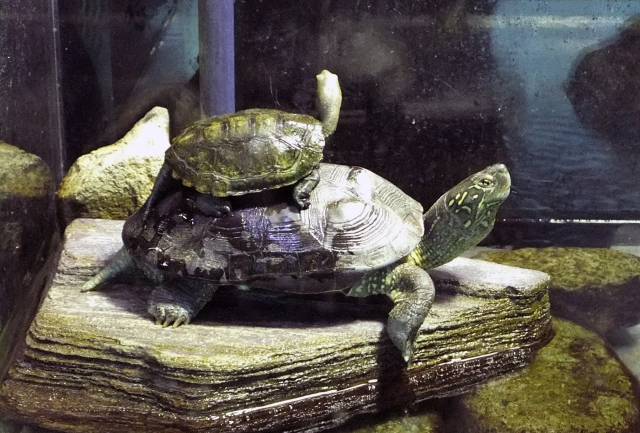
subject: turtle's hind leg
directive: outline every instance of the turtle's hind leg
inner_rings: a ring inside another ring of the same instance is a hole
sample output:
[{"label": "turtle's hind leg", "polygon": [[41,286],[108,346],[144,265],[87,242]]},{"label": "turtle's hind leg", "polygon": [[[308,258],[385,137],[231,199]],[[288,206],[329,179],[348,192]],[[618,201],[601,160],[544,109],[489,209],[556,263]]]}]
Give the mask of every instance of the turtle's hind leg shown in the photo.
[{"label": "turtle's hind leg", "polygon": [[400,351],[406,363],[412,362],[414,351],[414,342],[419,329],[432,306],[435,295],[435,289],[433,281],[427,272],[421,268],[411,263],[404,263],[391,268],[387,268],[376,271],[368,275],[358,284],[351,289],[348,295],[353,296],[367,296],[371,294],[385,294],[393,300],[394,306],[389,315],[387,326],[387,333],[394,344]]},{"label": "turtle's hind leg", "polygon": [[206,193],[198,196],[195,203],[197,209],[207,216],[217,217],[216,218],[225,216],[231,213],[231,205],[229,201],[222,198]]},{"label": "turtle's hind leg", "polygon": [[122,247],[110,261],[92,278],[85,283],[81,288],[81,292],[86,292],[94,290],[103,283],[127,271],[135,269],[135,264],[128,251],[125,247]]},{"label": "turtle's hind leg", "polygon": [[165,160],[156,178],[152,191],[144,205],[144,210],[142,224],[143,228],[145,226],[149,218],[151,211],[169,187],[172,181],[172,170]]},{"label": "turtle's hind leg", "polygon": [[303,209],[307,209],[310,204],[310,196],[312,191],[316,187],[320,180],[319,166],[317,164],[309,174],[298,182],[294,188],[294,198],[302,210]]},{"label": "turtle's hind leg", "polygon": [[183,324],[188,324],[212,297],[217,288],[214,284],[191,279],[176,278],[156,287],[149,298],[148,311],[156,319],[156,323],[165,327],[170,326],[177,327]]}]

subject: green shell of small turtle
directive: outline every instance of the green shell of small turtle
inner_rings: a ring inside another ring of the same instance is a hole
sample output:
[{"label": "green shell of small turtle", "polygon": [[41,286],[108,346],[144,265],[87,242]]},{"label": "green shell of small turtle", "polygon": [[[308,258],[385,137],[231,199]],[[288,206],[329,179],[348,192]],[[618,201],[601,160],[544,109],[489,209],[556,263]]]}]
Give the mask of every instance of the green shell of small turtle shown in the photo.
[{"label": "green shell of small turtle", "polygon": [[320,121],[310,116],[269,109],[252,109],[231,114],[216,116],[194,123],[174,139],[165,156],[166,161],[172,169],[174,178],[181,179],[184,185],[220,197],[250,193],[292,184],[308,174],[322,159],[325,140]]}]

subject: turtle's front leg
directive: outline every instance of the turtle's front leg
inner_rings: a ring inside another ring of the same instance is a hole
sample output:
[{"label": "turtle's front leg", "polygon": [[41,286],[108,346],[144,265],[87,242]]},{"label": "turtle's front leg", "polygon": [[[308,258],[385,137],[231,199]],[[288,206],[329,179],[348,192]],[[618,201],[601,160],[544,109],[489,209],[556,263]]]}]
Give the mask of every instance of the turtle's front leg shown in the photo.
[{"label": "turtle's front leg", "polygon": [[148,312],[155,317],[156,323],[165,327],[170,326],[177,327],[183,324],[188,324],[212,297],[218,286],[213,284],[196,280],[176,278],[156,287],[150,297],[148,307]]},{"label": "turtle's front leg", "polygon": [[353,296],[367,296],[371,294],[385,294],[393,300],[394,306],[389,315],[387,326],[387,333],[394,344],[400,351],[406,363],[412,362],[414,351],[414,342],[419,329],[432,306],[435,295],[435,289],[433,281],[427,272],[421,268],[411,263],[404,263],[389,269],[382,269],[374,272],[366,277],[357,285],[351,289],[348,295]]},{"label": "turtle's front leg", "polygon": [[394,268],[387,277],[392,290],[387,294],[394,301],[394,306],[389,315],[387,326],[387,331],[391,339],[400,350],[404,359],[408,363],[412,362],[414,351],[414,343],[418,331],[432,306],[435,295],[435,286],[429,274],[421,268],[413,264],[405,263]]}]

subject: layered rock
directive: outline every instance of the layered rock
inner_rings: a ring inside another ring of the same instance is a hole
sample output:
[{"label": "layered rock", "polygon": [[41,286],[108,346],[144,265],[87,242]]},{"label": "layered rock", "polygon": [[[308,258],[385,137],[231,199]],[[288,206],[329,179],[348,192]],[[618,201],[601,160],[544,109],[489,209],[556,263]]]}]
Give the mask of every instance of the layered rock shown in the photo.
[{"label": "layered rock", "polygon": [[[319,430],[340,424],[356,414],[374,412],[385,408],[468,391],[486,379],[528,364],[536,350],[551,338],[546,274],[461,258],[433,272],[437,289],[443,289],[417,337],[415,362],[408,368],[387,336],[384,325],[391,305],[386,298],[361,300],[335,295],[327,297],[290,295],[263,291],[219,290],[208,307],[188,326],[166,329],[156,325],[147,313],[148,282],[128,278],[108,284],[102,292],[80,293],[79,288],[120,248],[121,221],[78,219],[68,227],[55,278],[30,329],[24,349],[0,391],[0,410],[15,420],[73,432],[119,432],[294,431]],[[460,290],[476,296],[460,295]]]},{"label": "layered rock", "polygon": [[497,263],[542,271],[550,275],[549,295],[553,314],[570,320],[603,336],[611,331],[640,323],[640,257],[619,251],[602,248],[525,248],[511,251],[488,251],[477,254],[477,258]]}]

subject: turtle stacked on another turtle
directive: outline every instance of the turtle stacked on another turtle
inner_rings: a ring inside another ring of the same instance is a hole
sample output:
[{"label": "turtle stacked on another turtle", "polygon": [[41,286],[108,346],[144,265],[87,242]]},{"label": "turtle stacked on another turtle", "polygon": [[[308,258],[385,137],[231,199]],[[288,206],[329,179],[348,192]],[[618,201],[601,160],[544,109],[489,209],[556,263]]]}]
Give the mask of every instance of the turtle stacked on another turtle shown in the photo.
[{"label": "turtle stacked on another turtle", "polygon": [[[145,205],[144,221],[148,219],[151,210],[167,190],[172,177],[181,180],[184,185],[219,198],[241,195],[281,187],[298,182],[293,193],[297,204],[303,209],[309,206],[309,195],[318,182],[317,165],[323,157],[325,138],[334,132],[338,121],[342,97],[337,75],[325,70],[317,75],[317,102],[320,120],[304,114],[288,113],[273,109],[252,109],[205,118],[188,127],[174,139],[165,154],[165,161],[156,180],[150,198]],[[228,213],[230,209],[228,200],[209,200],[209,212],[217,216]]]},{"label": "turtle stacked on another turtle", "polygon": [[320,181],[309,197],[309,207],[302,210],[289,199],[266,200],[264,194],[241,203],[222,219],[201,212],[197,203],[203,196],[190,188],[181,188],[165,196],[154,208],[146,225],[142,208],[128,219],[123,228],[124,247],[108,265],[82,287],[83,291],[92,290],[109,278],[136,265],[157,284],[149,299],[149,312],[159,324],[176,326],[189,323],[212,297],[218,286],[230,284],[304,294],[337,291],[359,297],[385,293],[393,300],[394,306],[389,315],[387,330],[390,338],[408,363],[412,360],[416,335],[433,303],[435,288],[426,270],[448,262],[484,238],[493,227],[497,209],[509,195],[510,177],[504,164],[493,165],[467,178],[447,192],[422,216],[422,206],[386,180],[363,168],[319,164]]}]

